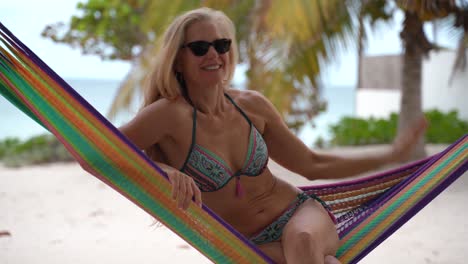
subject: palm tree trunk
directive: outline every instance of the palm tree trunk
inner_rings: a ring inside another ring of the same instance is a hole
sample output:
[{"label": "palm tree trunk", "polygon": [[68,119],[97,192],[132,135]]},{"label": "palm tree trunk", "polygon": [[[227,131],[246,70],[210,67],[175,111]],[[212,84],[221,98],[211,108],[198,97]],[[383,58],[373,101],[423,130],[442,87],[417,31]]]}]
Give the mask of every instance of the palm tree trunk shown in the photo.
[{"label": "palm tree trunk", "polygon": [[[419,118],[423,115],[422,106],[421,88],[422,68],[422,58],[431,50],[431,45],[427,39],[423,30],[423,23],[415,13],[406,11],[403,29],[400,35],[402,39],[404,47],[404,51],[402,73],[402,86],[400,108],[400,115],[398,125],[398,134],[400,134]],[[419,159],[426,156],[424,139],[421,138],[414,152],[411,156],[411,159]]]},{"label": "palm tree trunk", "polygon": [[[358,70],[357,83],[357,89],[362,88],[362,61],[364,45],[363,43],[364,41],[364,30],[363,14],[362,9],[362,5],[360,11],[358,18],[358,40],[357,38],[358,44],[357,51],[358,61],[357,66]],[[361,4],[364,5],[364,4],[365,3]]]}]

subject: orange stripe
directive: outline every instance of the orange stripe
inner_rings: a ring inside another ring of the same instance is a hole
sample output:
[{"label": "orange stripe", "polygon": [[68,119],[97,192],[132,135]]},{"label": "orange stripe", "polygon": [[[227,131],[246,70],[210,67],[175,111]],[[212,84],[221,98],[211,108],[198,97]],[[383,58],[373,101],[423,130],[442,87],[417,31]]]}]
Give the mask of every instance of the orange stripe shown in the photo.
[{"label": "orange stripe", "polygon": [[[83,110],[81,105],[71,96],[60,89],[57,89],[59,95],[66,99],[64,100],[69,102],[68,106],[74,106],[77,108],[68,107],[68,110],[60,111],[66,119],[73,119],[81,129],[81,131],[88,132],[87,135],[91,141],[102,149],[110,150],[107,144],[104,144],[94,130],[82,128],[89,127],[89,124],[106,129],[108,128],[103,125],[88,111],[84,111],[83,116],[93,121],[89,123],[80,119],[75,118],[78,112],[73,110],[78,109]],[[31,83],[41,91],[45,98],[57,98],[54,94],[40,82],[32,78],[32,75],[22,69],[20,72],[25,75],[30,83]],[[149,188],[151,189],[146,189],[152,197],[158,197],[159,200],[162,200],[162,204],[169,205],[168,208],[173,213],[181,210],[175,206],[175,202],[171,199],[162,199],[156,188]],[[126,175],[130,175],[133,180],[138,183],[139,186],[154,187],[147,180],[136,177],[136,173],[131,173],[135,171],[131,171]],[[184,223],[190,223],[191,227],[200,226],[198,221],[193,221],[195,217],[189,217],[189,215],[184,213],[179,214],[174,214],[183,219]],[[205,237],[215,245],[222,245],[229,246],[222,240],[217,238],[215,233],[214,236],[212,231],[207,232],[213,235],[211,236]],[[114,158],[116,157],[120,157],[120,155],[112,155],[112,153],[107,153],[106,157],[118,164],[128,164],[128,160],[124,160],[123,158]],[[243,257],[230,250],[228,255],[234,259],[238,259]],[[47,100],[57,109],[61,108],[62,104],[58,103],[54,100]],[[218,221],[213,221],[212,217],[202,211],[206,217],[204,218],[219,226]],[[164,177],[164,182],[166,185],[166,189],[162,189],[162,191],[167,191],[171,187]],[[153,171],[153,167],[147,166],[146,162],[140,162],[141,165],[145,165],[146,169]],[[228,234],[232,236],[231,232],[226,232],[224,226],[220,226],[222,230],[224,230],[223,234]],[[58,86],[52,78],[46,78],[54,84],[50,86]],[[153,179],[160,181],[160,177],[153,177],[156,175],[151,175]],[[120,141],[120,139],[113,134],[111,135]],[[243,243],[237,243],[239,245],[246,247]],[[114,148],[113,153],[119,154]],[[140,173],[144,171],[136,169],[136,172],[140,171]],[[219,234],[220,228],[215,231]],[[32,67],[37,69],[37,67]]]},{"label": "orange stripe", "polygon": [[[435,177],[425,184],[426,187],[416,191],[408,200],[403,203],[384,220],[375,227],[372,232],[367,233],[358,243],[347,251],[340,259],[346,262],[350,260],[364,249],[364,247],[368,245],[392,223],[400,216],[416,203],[429,190],[450,172],[452,168],[462,160],[466,158],[466,153],[465,155],[461,155],[456,158],[446,166],[446,169],[441,172]],[[421,174],[417,179],[422,179],[427,175],[432,172],[432,170],[445,160],[442,157],[439,161],[427,168],[425,173]],[[415,184],[421,181],[421,180],[412,183],[399,192],[404,193],[413,188]],[[359,225],[364,226],[368,225],[370,221],[372,221],[374,217],[369,217]],[[345,237],[352,238],[359,230],[355,229]],[[395,196],[386,203],[389,204],[393,204],[400,196]],[[378,215],[388,207],[383,207],[374,212],[374,215]],[[445,153],[444,158],[459,150],[454,148],[446,154]],[[343,243],[348,240],[350,239],[345,239]]]}]

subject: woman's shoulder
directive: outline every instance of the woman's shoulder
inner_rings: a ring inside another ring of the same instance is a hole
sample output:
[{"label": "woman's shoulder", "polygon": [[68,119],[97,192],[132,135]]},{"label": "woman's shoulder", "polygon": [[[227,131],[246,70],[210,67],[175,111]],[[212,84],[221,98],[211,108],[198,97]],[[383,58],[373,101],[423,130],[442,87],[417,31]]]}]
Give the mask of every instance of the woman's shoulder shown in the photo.
[{"label": "woman's shoulder", "polygon": [[241,108],[253,113],[255,113],[263,116],[266,115],[270,115],[273,110],[274,113],[274,107],[272,103],[260,92],[253,90],[239,90],[231,89],[228,93],[233,99]]},{"label": "woman's shoulder", "polygon": [[263,94],[257,91],[251,90],[243,90],[232,89],[228,90],[228,95],[238,104],[242,107],[253,108],[264,107],[265,104],[267,104],[268,100]]},{"label": "woman's shoulder", "polygon": [[177,123],[177,121],[184,121],[192,116],[193,109],[184,99],[179,97],[175,99],[170,99],[162,98],[142,108],[140,112],[145,113],[150,116],[152,116],[160,121],[163,121],[171,123]]},{"label": "woman's shoulder", "polygon": [[165,113],[178,114],[184,113],[188,111],[191,111],[192,107],[181,97],[177,97],[176,99],[171,99],[163,98],[159,99],[143,108],[143,109],[147,109],[151,111],[156,111]]}]

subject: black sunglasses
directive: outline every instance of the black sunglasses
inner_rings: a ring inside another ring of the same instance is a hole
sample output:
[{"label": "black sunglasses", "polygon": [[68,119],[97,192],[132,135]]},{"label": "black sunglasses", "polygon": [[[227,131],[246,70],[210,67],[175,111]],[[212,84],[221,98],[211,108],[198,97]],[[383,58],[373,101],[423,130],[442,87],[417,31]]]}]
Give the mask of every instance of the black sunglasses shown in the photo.
[{"label": "black sunglasses", "polygon": [[190,49],[195,56],[204,56],[208,51],[211,45],[212,46],[213,46],[215,50],[216,50],[218,54],[223,54],[229,51],[231,43],[231,39],[227,39],[223,38],[224,39],[219,39],[212,41],[214,42],[201,41],[197,41],[191,42],[181,46],[181,48],[185,48],[186,47],[190,48]]}]

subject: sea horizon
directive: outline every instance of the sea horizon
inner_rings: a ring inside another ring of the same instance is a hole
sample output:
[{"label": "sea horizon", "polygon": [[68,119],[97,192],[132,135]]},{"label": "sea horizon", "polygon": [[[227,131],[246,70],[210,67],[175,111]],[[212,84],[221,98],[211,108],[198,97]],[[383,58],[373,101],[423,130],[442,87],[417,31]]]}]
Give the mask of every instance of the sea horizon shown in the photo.
[{"label": "sea horizon", "polygon": [[[328,130],[329,125],[337,123],[342,116],[353,116],[355,107],[355,89],[351,86],[342,86],[324,85],[321,96],[327,103],[327,110],[321,113],[309,122],[299,131],[298,136],[308,145],[312,145],[319,137],[326,140],[330,139],[330,134]],[[107,118],[107,114],[118,91],[120,80],[82,78],[64,78],[64,80],[98,111],[102,115]],[[49,133],[48,131],[23,113],[6,99],[0,95],[0,111],[3,120],[6,125],[0,129],[0,140],[11,138],[17,138],[21,140],[25,140],[32,137]],[[119,126],[129,121],[136,113],[142,99],[136,96],[129,110],[120,112],[115,119],[110,121],[114,126]]]}]

